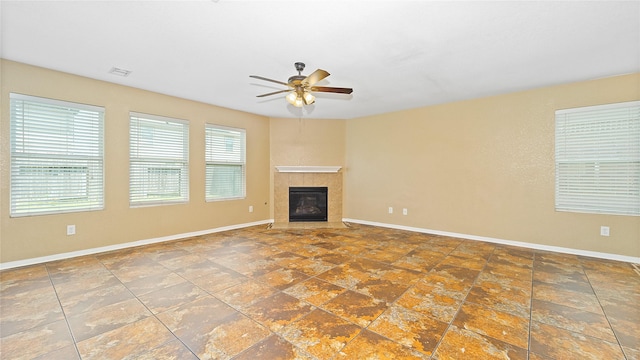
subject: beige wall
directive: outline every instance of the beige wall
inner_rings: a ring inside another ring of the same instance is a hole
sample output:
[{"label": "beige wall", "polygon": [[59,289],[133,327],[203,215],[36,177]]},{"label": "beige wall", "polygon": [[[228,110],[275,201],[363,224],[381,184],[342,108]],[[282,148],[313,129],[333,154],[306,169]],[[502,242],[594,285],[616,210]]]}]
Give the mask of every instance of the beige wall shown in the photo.
[{"label": "beige wall", "polygon": [[[7,61],[0,63],[1,88],[0,107],[0,263],[211,229],[273,218],[274,165],[343,166],[343,216],[348,218],[449,232],[639,257],[640,253],[640,217],[614,216],[555,212],[553,207],[554,175],[554,110],[559,109],[640,99],[640,74],[585,82],[349,120],[272,119]],[[105,131],[106,207],[105,211],[13,218],[8,216],[9,166],[9,92],[14,92],[106,107]],[[130,209],[128,203],[128,111],[135,111],[190,120],[190,204]],[[247,200],[205,203],[204,198],[204,122],[247,129],[248,171]],[[611,236],[607,239],[599,236],[600,225],[611,226]],[[65,236],[66,224],[76,224],[77,236]],[[394,206],[394,214],[386,213],[389,206]],[[254,213],[248,213],[248,205],[254,205]],[[408,215],[402,216],[402,207],[408,208]]]},{"label": "beige wall", "polygon": [[[0,262],[8,262],[155,238],[208,230],[220,227],[266,220],[270,218],[269,205],[269,119],[263,117],[136,89],[7,61],[1,61],[1,115],[0,132],[2,165],[0,171]],[[105,209],[101,211],[13,218],[9,217],[9,92],[96,105],[105,107]],[[190,120],[190,200],[188,204],[137,208],[130,209],[128,199],[128,111],[133,111]],[[205,122],[247,129],[247,197],[243,200],[215,202],[204,202],[204,126]],[[66,236],[66,224],[76,224],[77,235]],[[247,211],[250,205],[254,205],[254,213]]]},{"label": "beige wall", "polygon": [[[271,183],[275,184],[275,166],[345,166],[345,146],[346,124],[345,120],[292,119],[272,118],[270,124]],[[308,183],[297,179],[303,176],[293,175],[293,184],[299,186],[312,183],[316,186],[327,185],[316,182],[316,177],[308,176]],[[274,194],[274,185],[271,189],[271,211],[272,217],[276,217]],[[327,184],[336,182],[334,177],[320,176],[319,178],[327,178]],[[342,208],[343,187],[340,186],[341,195],[340,204]],[[342,219],[331,219],[331,221],[339,221]],[[282,221],[282,217],[278,216],[278,220]],[[289,181],[285,184],[288,188]],[[341,174],[346,170],[342,169]]]},{"label": "beige wall", "polygon": [[271,143],[271,161],[273,166],[343,166],[345,161],[345,142],[346,120],[293,119],[273,118],[270,121]]},{"label": "beige wall", "polygon": [[[345,217],[355,219],[507,240],[640,257],[640,217],[599,215],[559,212],[554,211],[554,111],[558,109],[636,100],[640,99],[640,74],[630,75],[571,84],[356,119],[347,121],[345,189]],[[611,236],[607,238],[599,235],[601,225],[610,226]],[[388,206],[394,206],[394,214],[388,214]],[[402,215],[402,208],[408,208],[408,215]]]}]

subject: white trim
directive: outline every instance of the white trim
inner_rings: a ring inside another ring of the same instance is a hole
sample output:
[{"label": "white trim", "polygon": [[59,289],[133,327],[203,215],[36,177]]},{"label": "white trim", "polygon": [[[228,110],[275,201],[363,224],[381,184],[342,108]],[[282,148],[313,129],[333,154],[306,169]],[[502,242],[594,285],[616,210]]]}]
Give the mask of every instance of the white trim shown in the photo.
[{"label": "white trim", "polygon": [[[2,263],[0,263],[0,270],[4,270],[14,268],[88,255],[157,243],[181,239],[248,227],[268,224],[274,222],[274,218],[255,222],[226,226],[217,228],[156,238],[148,239],[96,248],[64,253],[41,257]],[[341,221],[361,224],[438,235],[454,237],[471,240],[482,241],[513,246],[585,256],[626,262],[636,264],[640,264],[640,257],[634,257],[615,254],[596,252],[560,247],[528,243],[471,235],[405,226],[360,220],[355,219],[343,218]]]},{"label": "white trim", "polygon": [[190,120],[176,118],[165,116],[145,113],[130,111],[129,114],[129,118],[134,117],[140,119],[146,120],[150,120],[164,122],[172,122],[179,123],[185,125],[190,125]]},{"label": "white trim", "polygon": [[78,109],[105,113],[105,107],[103,106],[94,105],[64,100],[60,100],[42,97],[28,95],[17,93],[10,93],[10,99],[16,99],[14,100],[37,102],[44,103],[50,105],[64,107],[72,107]]},{"label": "white trim", "polygon": [[375,226],[430,234],[454,237],[471,240],[481,241],[519,247],[577,255],[605,259],[620,261],[636,264],[640,264],[640,257],[636,257],[607,253],[598,252],[553,246],[507,240],[480,236],[464,234],[435,230],[413,227],[360,220],[355,219],[343,218],[342,222],[350,222],[359,224]]},{"label": "white trim", "polygon": [[37,264],[53,261],[62,260],[70,258],[89,255],[128,248],[181,239],[209,234],[248,227],[269,224],[275,221],[272,219],[248,223],[232,225],[211,229],[193,232],[178,234],[155,238],[95,248],[64,253],[41,257],[2,263],[0,263],[0,270],[8,269]]},{"label": "white trim", "polygon": [[278,172],[289,173],[336,173],[343,167],[339,166],[275,166]]},{"label": "white trim", "polygon": [[595,105],[582,107],[562,109],[556,110],[555,114],[563,114],[580,112],[584,111],[601,110],[611,109],[624,108],[636,106],[640,106],[640,101],[628,101],[630,102],[612,103],[600,105]]}]

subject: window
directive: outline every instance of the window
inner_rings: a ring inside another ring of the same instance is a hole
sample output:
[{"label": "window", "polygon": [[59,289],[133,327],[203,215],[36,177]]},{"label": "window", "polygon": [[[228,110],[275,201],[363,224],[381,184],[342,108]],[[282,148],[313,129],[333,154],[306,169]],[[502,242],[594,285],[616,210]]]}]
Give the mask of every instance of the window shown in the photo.
[{"label": "window", "polygon": [[640,101],[597,106],[556,111],[556,147],[555,151],[556,171],[556,210],[566,211],[628,215],[640,215]]},{"label": "window", "polygon": [[135,113],[130,113],[130,206],[137,206],[155,205],[187,202],[189,198],[188,131],[188,122],[179,120],[150,115]]},{"label": "window", "polygon": [[104,209],[103,162],[103,129],[104,109],[99,107],[16,94],[11,93],[10,101],[10,215],[14,217],[19,216],[97,210]]},{"label": "window", "polygon": [[205,158],[206,162],[206,200],[209,201],[245,198],[245,175],[246,161],[245,150],[246,135],[244,129],[237,129],[211,125],[207,123],[205,131],[206,140],[205,142],[206,154]]}]

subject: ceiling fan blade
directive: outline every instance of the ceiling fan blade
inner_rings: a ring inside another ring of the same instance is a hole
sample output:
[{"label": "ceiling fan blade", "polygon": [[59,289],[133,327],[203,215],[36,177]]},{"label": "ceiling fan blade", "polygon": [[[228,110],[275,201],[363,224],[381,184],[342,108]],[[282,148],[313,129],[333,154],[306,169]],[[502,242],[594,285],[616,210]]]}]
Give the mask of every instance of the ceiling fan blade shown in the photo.
[{"label": "ceiling fan blade", "polygon": [[286,90],[282,90],[273,92],[260,95],[256,96],[257,97],[264,97],[273,95],[281,93],[293,91],[289,89]]},{"label": "ceiling fan blade", "polygon": [[320,92],[341,93],[346,94],[350,94],[354,91],[353,90],[352,88],[329,87],[323,87],[319,86],[317,87],[312,87],[311,86],[310,91]]},{"label": "ceiling fan blade", "polygon": [[284,82],[267,78],[259,76],[251,75],[249,76],[252,78],[254,78],[262,80],[276,83],[281,84],[287,86],[289,86],[290,85]]},{"label": "ceiling fan blade", "polygon": [[304,79],[303,79],[301,83],[306,86],[310,86],[325,78],[330,75],[327,71],[320,69],[318,69],[315,71]]}]

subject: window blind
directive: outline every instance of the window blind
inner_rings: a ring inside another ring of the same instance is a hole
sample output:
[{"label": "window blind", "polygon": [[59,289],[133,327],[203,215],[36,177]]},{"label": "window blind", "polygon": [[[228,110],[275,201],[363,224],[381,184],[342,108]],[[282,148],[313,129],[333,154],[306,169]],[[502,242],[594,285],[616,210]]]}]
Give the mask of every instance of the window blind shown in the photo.
[{"label": "window blind", "polygon": [[181,120],[167,118],[146,114],[130,113],[130,206],[156,205],[187,202],[189,198],[188,130],[188,122]]},{"label": "window blind", "polygon": [[237,129],[207,124],[205,130],[205,143],[206,179],[205,183],[206,189],[206,200],[209,201],[245,198],[246,158],[246,134],[244,129]]},{"label": "window blind", "polygon": [[556,176],[555,192],[556,198],[556,211],[566,211],[628,215],[640,215],[640,101],[562,110],[556,111],[556,144],[555,148]]},{"label": "window blind", "polygon": [[103,130],[104,108],[11,93],[10,101],[10,216],[19,216],[95,210],[104,209],[103,162]]}]

